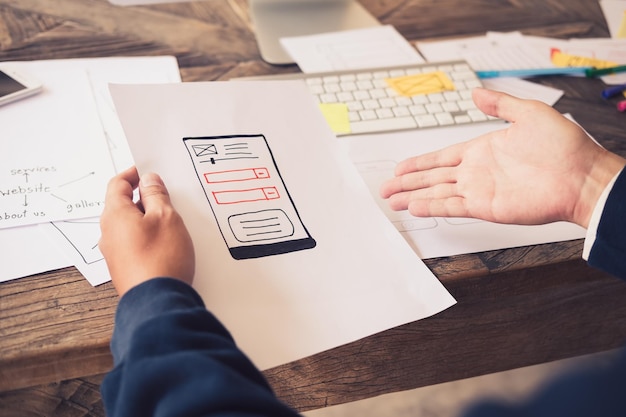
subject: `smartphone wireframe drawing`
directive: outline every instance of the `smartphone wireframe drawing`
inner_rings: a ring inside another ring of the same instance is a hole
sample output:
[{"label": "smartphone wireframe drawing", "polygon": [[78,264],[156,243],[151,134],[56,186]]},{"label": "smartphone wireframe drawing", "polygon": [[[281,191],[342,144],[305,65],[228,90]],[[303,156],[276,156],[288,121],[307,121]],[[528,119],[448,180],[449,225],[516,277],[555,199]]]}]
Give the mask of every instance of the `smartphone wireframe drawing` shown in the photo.
[{"label": "smartphone wireframe drawing", "polygon": [[316,243],[305,226],[287,189],[264,134],[203,137],[184,137],[183,141],[190,156],[199,181],[216,220],[221,233],[233,259],[250,259],[314,248]]},{"label": "smartphone wireframe drawing", "polygon": [[2,65],[0,68],[0,105],[6,104],[35,94],[43,90],[42,84],[38,81],[27,75],[19,72],[7,66]]}]

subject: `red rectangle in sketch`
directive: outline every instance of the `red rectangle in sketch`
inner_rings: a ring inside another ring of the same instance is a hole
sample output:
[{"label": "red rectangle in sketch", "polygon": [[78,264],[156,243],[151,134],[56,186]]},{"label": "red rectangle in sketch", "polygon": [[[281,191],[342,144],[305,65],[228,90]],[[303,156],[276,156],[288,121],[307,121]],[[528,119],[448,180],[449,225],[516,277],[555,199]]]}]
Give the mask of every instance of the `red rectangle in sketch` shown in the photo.
[{"label": "red rectangle in sketch", "polygon": [[219,183],[241,181],[271,178],[267,168],[262,167],[260,168],[253,168],[233,170],[209,172],[204,174],[205,180],[209,183]]},{"label": "red rectangle in sketch", "polygon": [[280,197],[278,191],[275,187],[264,187],[266,188],[261,188],[241,190],[231,190],[214,192],[212,193],[217,204],[231,204],[276,199]]}]

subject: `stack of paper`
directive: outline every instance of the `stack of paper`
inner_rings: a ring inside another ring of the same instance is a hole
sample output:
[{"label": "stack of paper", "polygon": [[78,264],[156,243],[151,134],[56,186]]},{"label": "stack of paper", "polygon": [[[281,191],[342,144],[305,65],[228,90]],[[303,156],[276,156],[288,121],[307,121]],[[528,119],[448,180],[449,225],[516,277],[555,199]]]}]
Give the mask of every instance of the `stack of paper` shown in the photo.
[{"label": "stack of paper", "polygon": [[100,235],[98,217],[103,207],[106,185],[115,172],[134,164],[108,91],[108,82],[153,83],[180,82],[177,61],[172,57],[152,57],[147,58],[107,58],[18,62],[8,62],[4,64],[39,79],[44,84],[44,91],[37,95],[0,108],[0,123],[3,127],[3,151],[0,155],[0,197],[2,201],[0,213],[0,249],[3,261],[0,282],[71,265],[76,266],[94,286],[110,279],[97,245]]},{"label": "stack of paper", "polygon": [[[567,56],[571,62],[584,63],[585,59],[601,61],[608,65],[626,65],[626,39],[597,38],[591,39],[573,39],[565,40],[524,35],[519,32],[504,33],[494,32],[488,32],[485,36],[481,36],[441,41],[417,42],[417,48],[428,61],[445,61],[454,58],[463,58],[477,71],[508,70],[546,68],[567,65]],[[618,84],[626,82],[626,74],[614,74],[602,78],[606,84]],[[555,62],[554,57],[557,51],[566,61]]]}]

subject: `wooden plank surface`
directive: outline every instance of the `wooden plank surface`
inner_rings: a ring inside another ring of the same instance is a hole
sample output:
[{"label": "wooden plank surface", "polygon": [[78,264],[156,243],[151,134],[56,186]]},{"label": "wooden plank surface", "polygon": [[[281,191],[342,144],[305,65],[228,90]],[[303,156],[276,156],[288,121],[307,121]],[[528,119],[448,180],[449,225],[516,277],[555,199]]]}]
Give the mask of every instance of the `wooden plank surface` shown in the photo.
[{"label": "wooden plank surface", "polygon": [[[626,334],[625,286],[620,281],[587,267],[580,258],[582,240],[427,260],[427,264],[460,303],[433,318],[405,325],[300,361],[265,371],[279,396],[301,411],[405,389],[612,348],[621,344]],[[184,81],[225,80],[236,77],[299,71],[295,65],[276,67],[262,62],[257,50],[245,0],[212,0],[145,7],[116,7],[103,0],[0,0],[0,61],[109,56],[176,55]],[[0,284],[0,416],[103,416],[97,386],[111,363],[108,347],[117,297],[110,283],[93,289],[73,267]],[[501,31],[520,30],[527,34],[557,37],[605,37],[609,35],[599,6],[594,0],[483,0],[468,2],[457,0],[361,0],[364,5],[385,24],[393,24],[409,41],[483,34],[488,30]],[[601,81],[595,80],[548,76],[538,81],[566,91],[556,108],[572,114],[604,146],[626,156],[624,117],[600,97]]]}]

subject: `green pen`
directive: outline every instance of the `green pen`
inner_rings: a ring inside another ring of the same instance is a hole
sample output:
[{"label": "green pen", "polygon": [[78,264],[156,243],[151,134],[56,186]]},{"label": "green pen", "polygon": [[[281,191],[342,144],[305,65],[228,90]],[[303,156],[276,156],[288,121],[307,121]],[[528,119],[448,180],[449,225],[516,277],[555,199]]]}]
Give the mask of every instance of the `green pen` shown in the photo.
[{"label": "green pen", "polygon": [[626,65],[619,65],[619,66],[597,69],[593,68],[585,70],[585,75],[590,78],[616,73],[626,72]]}]

